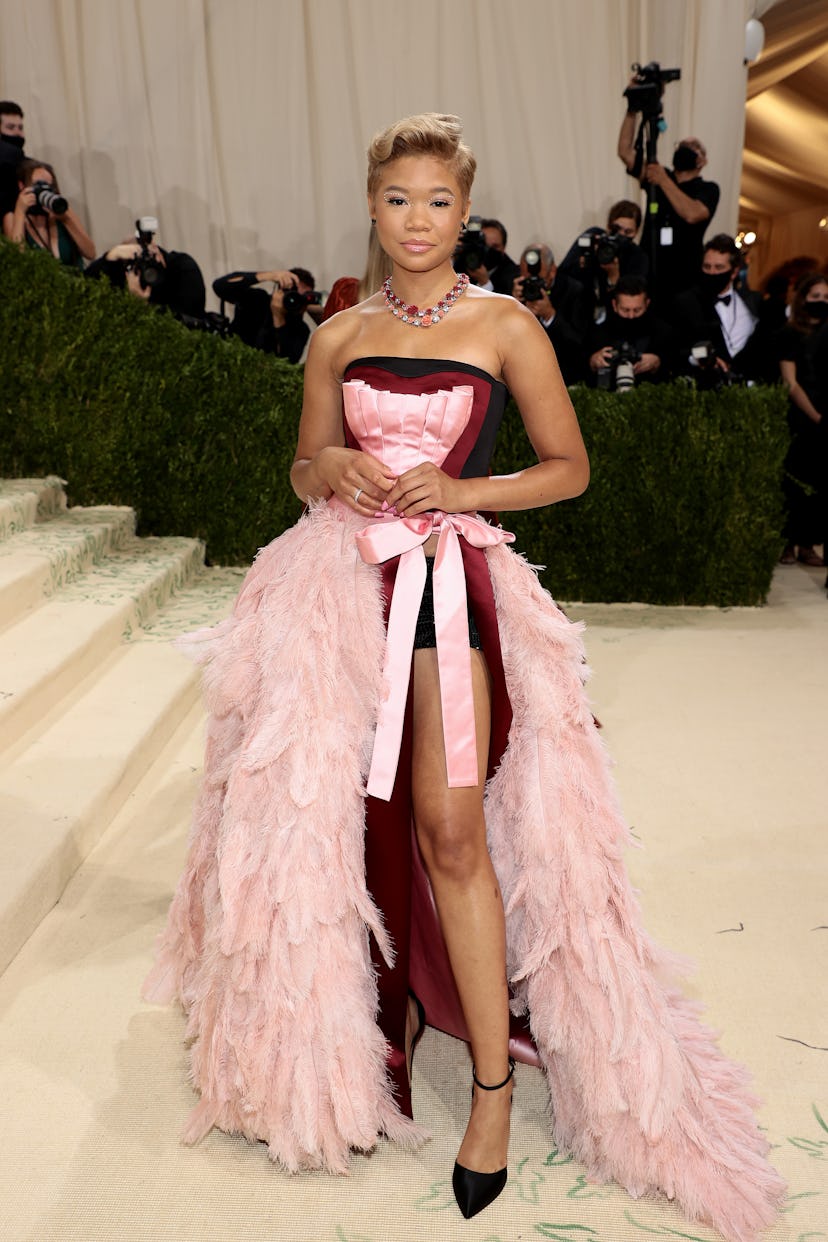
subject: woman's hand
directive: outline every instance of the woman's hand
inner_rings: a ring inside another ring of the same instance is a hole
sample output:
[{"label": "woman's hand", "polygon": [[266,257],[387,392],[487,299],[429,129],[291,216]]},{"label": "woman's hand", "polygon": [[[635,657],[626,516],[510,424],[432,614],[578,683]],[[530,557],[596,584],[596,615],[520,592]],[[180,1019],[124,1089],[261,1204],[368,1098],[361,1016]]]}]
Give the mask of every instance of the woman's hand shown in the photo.
[{"label": "woman's hand", "polygon": [[366,453],[340,446],[328,446],[320,451],[315,460],[316,471],[322,483],[352,510],[364,516],[373,516],[382,506],[395,486],[396,476],[379,460]]},{"label": "woman's hand", "polygon": [[431,510],[441,510],[448,513],[467,511],[466,492],[464,481],[453,478],[431,462],[424,462],[402,474],[386,497],[389,507],[394,507],[400,516],[412,517]]}]

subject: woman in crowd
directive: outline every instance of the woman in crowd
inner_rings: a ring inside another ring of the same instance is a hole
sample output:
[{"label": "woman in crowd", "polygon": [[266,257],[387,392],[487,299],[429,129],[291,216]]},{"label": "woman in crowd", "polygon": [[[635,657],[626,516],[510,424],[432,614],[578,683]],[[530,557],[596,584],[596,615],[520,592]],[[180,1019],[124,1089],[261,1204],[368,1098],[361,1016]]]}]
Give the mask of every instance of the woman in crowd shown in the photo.
[{"label": "woman in crowd", "polygon": [[785,532],[786,545],[781,558],[783,563],[789,564],[797,560],[809,566],[822,567],[826,561],[815,549],[815,544],[824,544],[828,528],[828,448],[823,423],[828,406],[828,375],[822,374],[819,347],[828,334],[828,276],[812,272],[800,280],[795,289],[788,326],[778,336],[778,353],[781,376],[789,391],[789,423],[793,439],[785,462],[785,490],[787,505]]},{"label": "woman in crowd", "polygon": [[[191,638],[204,663],[211,719],[205,774],[186,866],[145,994],[156,1000],[178,996],[188,1011],[192,1077],[202,1096],[186,1133],[195,1140],[215,1125],[268,1142],[272,1158],[288,1168],[346,1169],[350,1149],[370,1149],[382,1134],[410,1146],[426,1137],[411,1119],[410,1059],[423,1020],[470,1041],[472,1060],[472,1109],[453,1172],[454,1197],[467,1218],[484,1209],[505,1187],[514,1057],[543,1066],[549,1079],[555,1140],[601,1177],[614,1176],[637,1194],[657,1187],[740,1242],[774,1219],[783,1184],[768,1164],[743,1072],[725,1059],[686,1001],[661,978],[669,960],[647,937],[620,856],[628,839],[583,687],[583,652],[577,633],[508,544],[513,537],[477,514],[538,507],[577,495],[586,487],[589,463],[548,337],[518,300],[477,289],[452,269],[452,255],[468,213],[475,162],[455,117],[427,114],[399,122],[374,138],[369,151],[368,205],[393,272],[377,294],[323,324],[311,342],[292,483],[309,511],[259,555],[228,622]],[[510,391],[517,402],[538,462],[506,478],[487,474],[496,431]]]},{"label": "woman in crowd", "polygon": [[[24,159],[18,167],[18,180],[19,192],[13,213],[8,211],[3,220],[3,233],[10,239],[22,245],[51,252],[63,265],[82,268],[84,259],[91,260],[95,258],[95,246],[72,208],[62,196],[54,169],[50,164],[33,159]],[[46,190],[46,196],[38,193],[42,189]]]},{"label": "woman in crowd", "polygon": [[391,274],[391,264],[380,243],[374,226],[372,224],[369,235],[368,256],[364,273],[361,279],[356,277],[341,277],[334,282],[325,304],[321,322],[324,322],[340,310],[349,308],[364,300],[377,292],[386,278]]}]

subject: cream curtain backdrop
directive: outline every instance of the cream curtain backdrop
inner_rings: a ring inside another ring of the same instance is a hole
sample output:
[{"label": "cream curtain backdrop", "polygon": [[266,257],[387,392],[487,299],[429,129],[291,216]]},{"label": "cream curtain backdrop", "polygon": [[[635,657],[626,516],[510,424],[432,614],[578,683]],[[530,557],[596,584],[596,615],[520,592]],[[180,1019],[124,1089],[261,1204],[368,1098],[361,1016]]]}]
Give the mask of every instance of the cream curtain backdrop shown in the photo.
[{"label": "cream curtain backdrop", "polygon": [[162,245],[194,254],[208,281],[229,270],[303,264],[326,289],[338,275],[361,273],[366,251],[365,150],[372,133],[402,115],[424,110],[457,112],[480,162],[472,209],[505,221],[513,255],[531,240],[546,240],[560,256],[583,226],[601,221],[613,200],[639,195],[614,153],[624,106],[621,96],[634,60],[682,66],[682,80],[667,87],[660,156],[668,164],[675,140],[696,133],[708,146],[710,175],[723,189],[713,231],[736,228],[745,107],[744,24],[755,8],[751,0],[420,0],[418,4],[387,0],[0,0],[0,96],[20,101],[26,115],[27,152],[54,162],[64,191],[86,218],[99,251],[130,234],[137,214],[157,214]]}]

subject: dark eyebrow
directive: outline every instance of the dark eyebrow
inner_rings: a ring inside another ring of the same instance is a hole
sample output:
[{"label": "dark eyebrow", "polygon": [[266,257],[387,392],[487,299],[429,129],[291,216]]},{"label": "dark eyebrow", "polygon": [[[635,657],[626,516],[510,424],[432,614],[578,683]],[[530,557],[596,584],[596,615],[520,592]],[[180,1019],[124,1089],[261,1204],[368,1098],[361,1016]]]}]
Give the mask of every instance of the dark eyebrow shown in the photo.
[{"label": "dark eyebrow", "polygon": [[[441,186],[432,188],[427,192],[431,194],[438,193],[445,193],[453,195],[457,192],[448,187]],[[383,192],[386,193],[393,191],[407,193],[411,192],[405,187],[392,185],[385,187]]]}]

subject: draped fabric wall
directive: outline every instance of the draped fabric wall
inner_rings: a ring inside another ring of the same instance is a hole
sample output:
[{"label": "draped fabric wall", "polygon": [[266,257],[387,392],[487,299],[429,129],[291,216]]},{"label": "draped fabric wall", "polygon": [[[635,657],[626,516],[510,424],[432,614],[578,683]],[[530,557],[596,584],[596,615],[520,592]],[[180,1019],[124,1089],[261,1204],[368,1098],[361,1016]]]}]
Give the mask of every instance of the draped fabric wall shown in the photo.
[{"label": "draped fabric wall", "polygon": [[613,200],[639,195],[614,153],[632,60],[682,66],[682,81],[667,88],[660,156],[668,164],[675,140],[696,133],[709,147],[709,174],[723,189],[713,231],[736,229],[747,73],[742,64],[745,19],[753,9],[750,0],[486,0],[421,0],[416,6],[392,0],[0,0],[0,97],[16,99],[26,112],[27,152],[54,162],[64,191],[80,210],[100,251],[129,234],[137,214],[157,214],[162,245],[192,252],[209,280],[231,269],[303,264],[328,288],[337,275],[361,273],[368,239],[364,198],[365,146],[374,132],[399,116],[426,109],[459,113],[479,162],[473,209],[505,220],[512,254],[532,240],[546,240],[560,255],[583,226],[601,221]]}]

